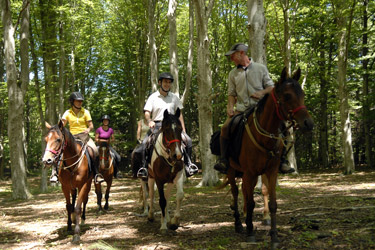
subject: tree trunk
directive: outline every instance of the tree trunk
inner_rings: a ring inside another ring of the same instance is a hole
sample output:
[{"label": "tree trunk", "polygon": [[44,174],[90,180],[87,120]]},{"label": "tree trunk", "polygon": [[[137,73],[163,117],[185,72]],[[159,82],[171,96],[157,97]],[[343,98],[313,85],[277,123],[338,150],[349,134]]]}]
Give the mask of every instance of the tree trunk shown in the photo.
[{"label": "tree trunk", "polygon": [[[63,114],[65,109],[64,107],[64,103],[65,97],[64,99],[65,87],[65,80],[64,82],[65,76],[65,49],[64,44],[65,46],[64,31],[64,12],[60,10],[59,32],[60,46],[59,72],[59,83],[58,87],[59,97],[59,114],[61,115]],[[62,7],[63,5],[63,1],[59,0],[59,6]]]},{"label": "tree trunk", "polygon": [[187,66],[185,78],[186,79],[185,83],[185,87],[183,95],[181,99],[181,100],[184,106],[185,105],[189,97],[192,75],[193,55],[194,43],[194,9],[192,0],[189,0],[189,44],[187,62]]},{"label": "tree trunk", "polygon": [[208,6],[205,6],[205,0],[194,0],[194,4],[196,12],[196,19],[198,39],[197,58],[197,69],[198,89],[199,95],[197,95],[198,108],[199,126],[200,151],[201,155],[203,172],[203,177],[201,185],[206,186],[211,186],[217,184],[218,180],[217,172],[213,169],[214,157],[210,152],[209,144],[212,133],[212,109],[211,102],[212,74],[210,66],[209,53],[209,47],[210,41],[208,37],[208,20],[211,14],[214,2],[213,0],[209,1]]},{"label": "tree trunk", "polygon": [[[351,124],[350,117],[349,102],[348,97],[349,99],[348,91],[346,79],[347,69],[347,61],[348,49],[350,36],[350,32],[351,20],[348,25],[348,17],[343,13],[344,9],[347,9],[346,4],[339,0],[336,6],[336,18],[338,30],[338,68],[337,79],[339,90],[339,97],[341,128],[341,136],[342,145],[344,156],[344,166],[346,174],[351,174],[355,169],[353,153],[352,142]],[[354,6],[351,11],[353,12]]]},{"label": "tree trunk", "polygon": [[148,25],[149,31],[148,40],[150,52],[150,77],[152,90],[153,92],[157,90],[158,88],[158,67],[157,50],[155,38],[155,26],[154,26],[156,21],[155,12],[156,4],[157,0],[149,0],[148,3],[149,4],[148,9]]},{"label": "tree trunk", "polygon": [[179,76],[178,67],[177,38],[176,21],[176,17],[177,1],[175,0],[169,0],[169,6],[167,15],[168,19],[169,27],[169,50],[170,68],[170,72],[174,77],[174,82],[172,85],[171,91],[177,95],[179,97],[180,97],[179,90]]},{"label": "tree trunk", "polygon": [[267,65],[266,50],[266,44],[265,40],[266,32],[266,28],[267,22],[265,17],[263,4],[263,0],[247,0],[248,19],[249,43],[249,47],[251,52],[251,56],[254,61],[262,64]]},{"label": "tree trunk", "polygon": [[[24,133],[23,111],[24,105],[24,98],[27,86],[22,81],[18,84],[17,79],[17,70],[15,60],[15,51],[14,28],[12,22],[11,6],[9,0],[1,0],[2,18],[4,33],[6,72],[9,103],[8,110],[8,134],[10,151],[12,186],[12,197],[15,199],[27,199],[31,197],[31,195],[27,187],[27,181],[24,151]],[[22,14],[22,23],[21,28],[22,32],[20,36],[23,49],[25,49],[25,43],[28,44],[28,32],[24,29],[28,29],[29,6],[27,6]],[[21,58],[21,65],[23,57],[28,55],[27,46],[26,47],[26,51],[20,50]],[[25,69],[25,64],[21,68]]]},{"label": "tree trunk", "polygon": [[[369,106],[369,76],[368,67],[369,59],[363,59],[363,111],[362,109],[363,117],[364,134],[363,136],[365,139],[365,156],[367,165],[372,168],[374,167],[374,164],[371,153],[372,149],[370,134],[370,128],[369,113],[370,115]],[[363,19],[362,52],[362,57],[366,58],[368,54],[368,16],[367,12],[368,4],[368,0],[363,0]]]},{"label": "tree trunk", "polygon": [[[30,50],[32,58],[32,59],[31,69],[34,74],[35,89],[38,105],[38,109],[40,124],[41,131],[43,131],[41,137],[41,152],[44,152],[46,144],[45,143],[44,136],[46,133],[45,120],[44,116],[41,96],[40,91],[40,86],[38,74],[38,61],[37,56],[35,50],[35,46],[32,29],[32,25],[30,25]],[[40,187],[41,192],[46,192],[47,190],[47,172],[48,172],[46,168],[42,167],[42,171]]]}]

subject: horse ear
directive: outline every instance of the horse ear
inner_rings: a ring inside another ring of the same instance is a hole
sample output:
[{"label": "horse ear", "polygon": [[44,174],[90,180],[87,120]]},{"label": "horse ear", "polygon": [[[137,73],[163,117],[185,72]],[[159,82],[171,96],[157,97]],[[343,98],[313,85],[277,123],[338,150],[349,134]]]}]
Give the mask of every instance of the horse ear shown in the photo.
[{"label": "horse ear", "polygon": [[60,119],[58,125],[60,130],[63,131],[64,125],[63,121],[61,120],[63,119]]},{"label": "horse ear", "polygon": [[50,129],[51,127],[51,125],[46,121],[45,120],[45,125],[47,129]]},{"label": "horse ear", "polygon": [[281,76],[280,83],[283,83],[287,78],[287,69],[285,66],[282,71]]},{"label": "horse ear", "polygon": [[177,108],[175,115],[178,119],[180,116],[180,110],[181,109]]},{"label": "horse ear", "polygon": [[169,116],[168,110],[166,109],[163,114],[163,120]]},{"label": "horse ear", "polygon": [[292,78],[297,81],[300,79],[301,75],[301,70],[299,67],[295,73],[294,73]]}]

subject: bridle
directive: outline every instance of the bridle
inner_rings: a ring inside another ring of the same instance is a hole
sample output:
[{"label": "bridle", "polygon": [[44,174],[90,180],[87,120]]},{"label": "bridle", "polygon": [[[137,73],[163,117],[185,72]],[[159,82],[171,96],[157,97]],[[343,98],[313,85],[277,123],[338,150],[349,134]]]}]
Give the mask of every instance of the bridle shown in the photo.
[{"label": "bridle", "polygon": [[276,112],[279,119],[283,121],[292,121],[292,119],[295,113],[302,109],[307,109],[305,105],[302,105],[292,110],[290,110],[288,111],[286,116],[284,115],[285,114],[281,115],[280,108],[280,102],[276,95],[275,90],[275,88],[274,88],[271,93],[272,98],[274,103],[276,107]]},{"label": "bridle", "polygon": [[[110,153],[109,147],[106,147],[108,148],[103,152],[108,151],[108,156],[102,156],[102,154],[99,154],[99,162],[101,163],[103,159],[105,162],[109,162],[108,167],[108,168],[105,167],[105,163],[104,166],[104,168],[103,169],[107,171],[108,170],[111,168],[113,160],[111,156],[111,161],[109,161],[109,157]],[[101,145],[100,148],[102,148]]]}]

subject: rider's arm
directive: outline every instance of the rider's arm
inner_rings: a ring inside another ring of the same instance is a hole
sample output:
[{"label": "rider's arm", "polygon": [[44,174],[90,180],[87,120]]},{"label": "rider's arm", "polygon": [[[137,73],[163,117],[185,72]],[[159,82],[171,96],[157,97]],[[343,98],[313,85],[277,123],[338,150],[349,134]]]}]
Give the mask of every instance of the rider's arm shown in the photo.
[{"label": "rider's arm", "polygon": [[182,113],[181,111],[179,119],[181,123],[183,132],[187,133],[186,132],[185,128],[184,119]]},{"label": "rider's arm", "polygon": [[232,117],[234,114],[234,106],[236,102],[236,100],[235,96],[229,95],[228,97],[227,112],[228,117]]},{"label": "rider's arm", "polygon": [[140,140],[141,138],[140,139],[141,135],[141,125],[142,121],[140,121],[142,120],[138,121],[137,134],[137,140]]},{"label": "rider's arm", "polygon": [[99,140],[99,133],[95,133],[95,142],[97,142],[98,144]]},{"label": "rider's arm", "polygon": [[115,140],[114,134],[113,132],[110,138],[110,142],[114,142]]},{"label": "rider's arm", "polygon": [[154,121],[151,120],[151,112],[146,110],[144,113],[145,119],[147,123],[150,128],[153,128],[155,125]]},{"label": "rider's arm", "polygon": [[62,118],[61,120],[62,120],[64,127],[66,126],[67,122],[67,120]]},{"label": "rider's arm", "polygon": [[260,99],[265,95],[271,92],[273,88],[273,86],[269,86],[264,89],[256,92],[251,95],[251,97],[256,99]]},{"label": "rider's arm", "polygon": [[90,119],[90,121],[87,121],[88,128],[84,131],[88,133],[90,132],[90,131],[94,129],[93,123]]}]

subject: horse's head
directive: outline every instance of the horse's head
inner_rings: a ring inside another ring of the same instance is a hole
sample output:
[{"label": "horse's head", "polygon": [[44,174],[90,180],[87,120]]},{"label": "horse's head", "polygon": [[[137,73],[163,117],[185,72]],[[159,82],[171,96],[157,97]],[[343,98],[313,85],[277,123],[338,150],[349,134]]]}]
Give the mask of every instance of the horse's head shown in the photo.
[{"label": "horse's head", "polygon": [[170,115],[166,109],[164,113],[161,130],[163,134],[163,144],[167,150],[171,159],[176,160],[181,160],[182,156],[181,145],[181,139],[182,127],[181,123],[179,119],[180,115],[180,109],[178,108],[175,115]]},{"label": "horse's head", "polygon": [[49,125],[46,121],[46,127],[48,130],[47,134],[45,137],[46,144],[46,148],[42,159],[43,162],[45,167],[49,167],[53,165],[53,164],[57,164],[60,157],[65,147],[67,142],[64,135],[64,125],[61,119],[58,124],[53,126]]},{"label": "horse's head", "polygon": [[109,163],[109,144],[106,142],[101,142],[99,146],[99,155],[100,165],[104,167],[109,167],[107,166]]},{"label": "horse's head", "polygon": [[286,67],[284,68],[281,74],[281,78],[276,84],[274,89],[271,94],[277,108],[277,114],[281,120],[287,120],[293,122],[303,131],[310,131],[313,129],[314,123],[306,108],[304,104],[304,93],[298,81],[301,75],[301,71],[299,67],[290,79],[287,75]]}]

